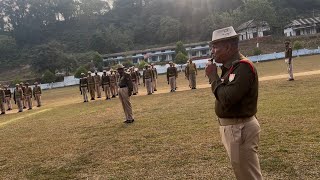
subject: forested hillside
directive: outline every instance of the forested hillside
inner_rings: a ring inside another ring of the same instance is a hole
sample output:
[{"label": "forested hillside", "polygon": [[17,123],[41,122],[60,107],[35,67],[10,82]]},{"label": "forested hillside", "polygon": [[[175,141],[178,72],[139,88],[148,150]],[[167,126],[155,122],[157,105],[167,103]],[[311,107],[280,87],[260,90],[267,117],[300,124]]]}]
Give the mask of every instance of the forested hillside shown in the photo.
[{"label": "forested hillside", "polygon": [[0,0],[0,70],[2,71],[24,66],[29,64],[36,73],[41,74],[47,70],[54,72],[60,71],[67,72],[72,72],[81,65],[96,65],[101,66],[101,58],[98,54],[112,53],[136,49],[173,44],[180,40],[186,43],[210,40],[211,33],[215,29],[231,25],[235,26],[252,19],[268,21],[272,28],[273,36],[282,36],[283,27],[291,20],[301,17],[319,16],[320,0],[209,0],[116,0],[112,1],[96,0]]}]

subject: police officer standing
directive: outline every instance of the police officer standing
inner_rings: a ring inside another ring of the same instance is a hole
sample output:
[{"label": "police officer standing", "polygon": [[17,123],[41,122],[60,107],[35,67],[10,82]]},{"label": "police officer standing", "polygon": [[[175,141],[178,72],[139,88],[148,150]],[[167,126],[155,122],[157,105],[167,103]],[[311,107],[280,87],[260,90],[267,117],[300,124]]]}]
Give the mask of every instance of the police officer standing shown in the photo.
[{"label": "police officer standing", "polygon": [[41,98],[42,90],[40,86],[39,87],[38,82],[35,82],[34,85],[35,85],[33,89],[33,94],[34,98],[37,102],[37,107],[41,107],[42,103],[41,102]]},{"label": "police officer standing", "polygon": [[101,83],[101,79],[100,74],[99,76],[97,71],[96,70],[94,78],[95,86],[95,90],[97,93],[97,98],[101,98],[101,88],[100,90]]},{"label": "police officer standing", "polygon": [[152,95],[152,73],[153,75],[151,68],[150,70],[150,65],[146,64],[145,66],[145,70],[143,72],[143,80],[144,86],[145,86],[147,90],[147,94],[150,95]]},{"label": "police officer standing", "polygon": [[87,92],[89,91],[88,88],[88,82],[87,78],[84,73],[81,73],[81,76],[79,85],[79,89],[81,93],[82,96],[83,94],[84,103],[87,102],[88,102],[88,97]]},{"label": "police officer standing", "polygon": [[287,65],[287,69],[288,73],[289,76],[288,81],[292,81],[294,80],[293,73],[292,55],[292,47],[290,46],[290,42],[288,41],[286,42],[285,43],[285,59],[286,57],[285,61]]},{"label": "police officer standing", "polygon": [[172,61],[169,62],[170,66],[170,67],[167,68],[167,81],[169,85],[170,83],[171,92],[175,92],[176,90],[176,80],[178,76],[178,72],[176,67],[174,65]]},{"label": "police officer standing", "polygon": [[7,111],[13,110],[12,109],[12,103],[11,102],[12,94],[10,90],[8,85],[4,86],[5,90],[4,88],[5,94],[6,103],[8,107]]},{"label": "police officer standing", "polygon": [[105,70],[104,69],[103,74],[101,79],[101,83],[104,93],[105,91],[106,100],[110,100],[111,99],[111,95],[110,82],[110,77],[111,76],[107,75],[107,71]]},{"label": "police officer standing", "polygon": [[133,66],[131,69],[130,67],[130,74],[133,85],[133,95],[137,95],[138,91],[138,75],[135,70]]},{"label": "police officer standing", "polygon": [[111,90],[112,98],[115,98],[117,93],[116,94],[117,90],[117,80],[115,72],[112,68],[110,71],[111,75],[110,73],[110,86]]},{"label": "police officer standing", "polygon": [[186,76],[189,81],[189,85],[191,89],[196,89],[196,81],[197,71],[196,64],[192,62],[192,60],[190,59],[187,65],[185,70]]},{"label": "police officer standing", "polygon": [[32,89],[33,88],[29,87],[29,83],[27,83],[29,82],[25,83],[25,92],[24,92],[27,105],[28,105],[28,110],[32,110],[32,96],[33,94]]},{"label": "police officer standing", "polygon": [[22,104],[23,98],[23,91],[20,85],[18,84],[17,83],[14,91],[14,100],[15,104],[17,104],[19,111],[17,112],[23,112],[23,102]]},{"label": "police officer standing", "polygon": [[158,73],[156,68],[155,67],[154,63],[151,64],[151,68],[153,75],[152,73],[153,82],[152,80],[153,84],[152,82],[153,86],[153,91],[157,91],[157,83]]},{"label": "police officer standing", "polygon": [[133,89],[133,85],[131,79],[130,74],[126,73],[124,70],[124,66],[119,64],[117,69],[119,74],[119,85],[118,83],[119,89],[119,98],[122,104],[124,111],[126,119],[124,122],[126,123],[130,123],[134,122],[134,119],[132,111],[132,106],[130,101],[130,97],[132,94]]},{"label": "police officer standing", "polygon": [[25,96],[25,87],[22,81],[20,84],[20,87],[22,90],[23,91],[22,98],[23,109],[26,109],[27,104]]},{"label": "police officer standing", "polygon": [[90,71],[88,71],[87,82],[88,80],[88,86],[91,98],[91,100],[95,100],[95,81],[93,76],[91,74],[93,73]]},{"label": "police officer standing", "polygon": [[220,78],[217,73],[217,67],[215,64],[207,68],[206,73],[212,83],[212,91],[216,99],[215,109],[220,125],[220,131],[223,143],[226,149],[232,165],[235,175],[238,180],[261,180],[262,178],[257,150],[259,142],[260,126],[256,118],[258,94],[258,75],[256,70],[252,63],[248,60],[240,53],[238,48],[239,36],[235,31],[233,27],[227,27],[229,28],[220,29],[213,32],[212,41],[212,52],[215,57],[215,62],[223,64]]}]

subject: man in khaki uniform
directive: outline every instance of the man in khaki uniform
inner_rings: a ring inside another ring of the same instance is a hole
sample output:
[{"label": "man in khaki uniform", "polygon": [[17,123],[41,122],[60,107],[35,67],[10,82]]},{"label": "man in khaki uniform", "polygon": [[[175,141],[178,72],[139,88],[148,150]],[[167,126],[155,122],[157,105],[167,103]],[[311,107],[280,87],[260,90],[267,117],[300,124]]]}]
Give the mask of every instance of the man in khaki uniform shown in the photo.
[{"label": "man in khaki uniform", "polygon": [[15,104],[17,104],[19,111],[19,112],[23,112],[23,102],[22,104],[23,98],[23,91],[21,87],[21,85],[17,84],[16,83],[16,87],[14,91],[14,100]]},{"label": "man in khaki uniform", "polygon": [[111,75],[110,73],[110,86],[112,97],[113,98],[115,98],[117,93],[117,80],[115,72],[112,68],[110,71]]},{"label": "man in khaki uniform", "polygon": [[260,126],[256,118],[258,94],[258,74],[252,62],[245,58],[239,51],[238,43],[239,41],[239,36],[235,31],[233,27],[229,27],[214,31],[212,37],[212,53],[214,54],[216,62],[223,64],[221,77],[218,76],[216,63],[210,66],[206,69],[206,73],[212,84],[212,91],[216,98],[215,109],[219,121],[221,138],[231,162],[237,180],[259,180],[263,179],[261,173],[258,155],[257,153],[258,149],[260,129]]},{"label": "man in khaki uniform", "polygon": [[84,73],[81,73],[81,76],[79,85],[79,89],[81,93],[82,96],[83,94],[84,103],[88,102],[88,97],[87,92],[89,91],[88,86],[88,82],[87,78]]},{"label": "man in khaki uniform", "polygon": [[119,98],[123,107],[125,115],[125,119],[127,119],[123,122],[128,123],[133,123],[134,121],[134,119],[132,111],[132,106],[130,100],[130,96],[132,95],[133,87],[130,74],[126,73],[124,70],[124,69],[123,65],[118,65],[118,68],[117,68],[119,75],[119,85],[118,83],[119,89]]},{"label": "man in khaki uniform", "polygon": [[286,42],[285,43],[285,59],[286,57],[285,61],[287,65],[287,69],[288,73],[289,76],[288,81],[292,81],[294,80],[293,73],[293,67],[292,60],[293,62],[292,55],[292,47],[290,46],[290,42],[288,41]]},{"label": "man in khaki uniform", "polygon": [[95,89],[97,93],[97,98],[101,98],[101,88],[100,90],[101,82],[101,78],[99,74],[98,76],[98,72],[95,72],[94,80],[95,82]]},{"label": "man in khaki uniform", "polygon": [[88,88],[90,93],[91,99],[91,100],[95,100],[95,83],[94,78],[91,74],[93,73],[90,71],[89,70],[87,78],[88,84]]},{"label": "man in khaki uniform", "polygon": [[138,91],[138,76],[134,68],[130,68],[130,72],[131,78],[133,85],[133,95],[137,95]]},{"label": "man in khaki uniform", "polygon": [[6,103],[8,107],[7,111],[11,111],[12,109],[12,105],[11,101],[12,97],[12,94],[10,90],[8,85],[4,86],[5,89],[3,90],[5,91],[5,95]]},{"label": "man in khaki uniform", "polygon": [[38,82],[35,82],[34,85],[35,85],[33,89],[33,94],[34,98],[37,102],[37,107],[41,107],[42,103],[41,102],[42,89],[41,88],[38,84]]},{"label": "man in khaki uniform", "polygon": [[107,71],[104,70],[103,73],[101,80],[101,84],[103,88],[104,93],[105,91],[106,100],[110,100],[111,98],[111,94],[110,81],[110,77],[111,76],[107,75]]},{"label": "man in khaki uniform", "polygon": [[169,61],[170,67],[167,68],[167,81],[169,85],[170,83],[171,92],[175,92],[176,90],[176,80],[178,76],[178,72],[176,66],[175,68],[173,62],[170,61],[170,63]]},{"label": "man in khaki uniform", "polygon": [[3,90],[1,83],[0,85],[0,103],[1,115],[5,114],[5,93],[4,88]]},{"label": "man in khaki uniform", "polygon": [[20,84],[20,88],[21,88],[23,92],[22,99],[23,109],[26,109],[27,104],[25,96],[25,87],[22,81]]},{"label": "man in khaki uniform", "polygon": [[29,82],[25,83],[25,92],[24,92],[27,105],[28,105],[28,110],[32,110],[32,96],[33,94],[32,89],[33,88],[29,87],[29,83],[27,83]]},{"label": "man in khaki uniform", "polygon": [[153,75],[152,73],[153,82],[152,80],[153,84],[152,82],[153,86],[153,91],[157,91],[157,83],[158,73],[156,68],[155,67],[154,63],[151,64],[151,68]]},{"label": "man in khaki uniform", "polygon": [[196,64],[192,62],[192,60],[190,59],[187,65],[185,70],[186,76],[189,81],[189,87],[192,89],[196,89],[196,81],[197,71]]},{"label": "man in khaki uniform", "polygon": [[150,65],[146,64],[145,66],[145,70],[143,72],[143,80],[144,86],[145,86],[147,90],[147,94],[150,95],[152,95],[152,70],[150,69]]}]

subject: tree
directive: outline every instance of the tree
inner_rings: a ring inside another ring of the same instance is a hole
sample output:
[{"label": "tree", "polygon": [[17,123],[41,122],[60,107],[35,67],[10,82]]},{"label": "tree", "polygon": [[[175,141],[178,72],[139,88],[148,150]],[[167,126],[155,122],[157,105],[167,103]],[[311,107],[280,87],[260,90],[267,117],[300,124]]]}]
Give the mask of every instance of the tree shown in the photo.
[{"label": "tree", "polygon": [[140,70],[143,69],[144,69],[144,68],[147,63],[147,61],[146,63],[143,59],[142,62],[141,60],[138,66]]},{"label": "tree", "polygon": [[188,53],[187,52],[184,46],[182,41],[180,41],[176,43],[176,47],[175,52],[176,55],[180,52],[186,56],[187,56]]},{"label": "tree", "polygon": [[55,82],[56,78],[55,74],[53,74],[50,70],[46,70],[42,78],[42,83],[48,83]]},{"label": "tree", "polygon": [[180,38],[181,31],[180,33],[181,26],[181,23],[177,20],[168,16],[167,16],[160,19],[160,28],[158,34],[159,38],[160,36],[161,38],[162,43],[167,43],[181,39]]},{"label": "tree", "polygon": [[176,55],[175,59],[175,63],[178,64],[183,64],[187,63],[188,57],[184,54],[181,52],[180,52]]},{"label": "tree", "polygon": [[81,77],[81,73],[87,74],[88,70],[83,66],[80,66],[76,71],[76,72],[74,76],[76,78],[80,78]]},{"label": "tree", "polygon": [[132,60],[128,60],[124,62],[123,65],[124,67],[129,68],[135,65],[133,64]]}]

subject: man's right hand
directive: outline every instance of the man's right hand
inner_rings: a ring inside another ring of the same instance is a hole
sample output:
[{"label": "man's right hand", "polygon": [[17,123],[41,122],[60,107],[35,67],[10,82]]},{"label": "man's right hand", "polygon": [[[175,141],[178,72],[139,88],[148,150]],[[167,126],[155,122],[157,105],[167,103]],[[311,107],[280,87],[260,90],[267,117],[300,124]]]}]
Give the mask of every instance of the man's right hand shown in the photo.
[{"label": "man's right hand", "polygon": [[210,82],[214,81],[218,76],[217,71],[217,67],[215,63],[213,64],[207,65],[209,66],[205,69],[205,73],[208,78],[209,78]]}]

